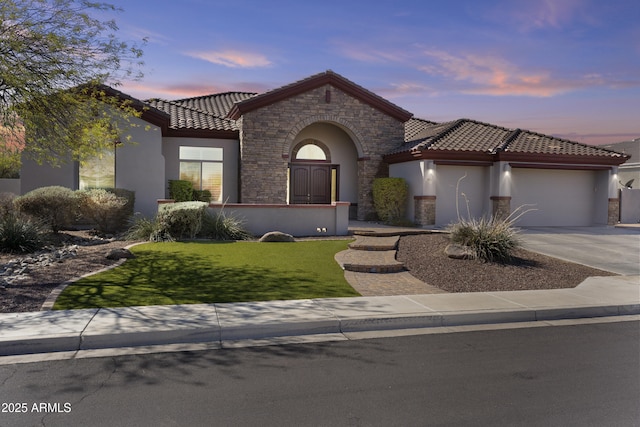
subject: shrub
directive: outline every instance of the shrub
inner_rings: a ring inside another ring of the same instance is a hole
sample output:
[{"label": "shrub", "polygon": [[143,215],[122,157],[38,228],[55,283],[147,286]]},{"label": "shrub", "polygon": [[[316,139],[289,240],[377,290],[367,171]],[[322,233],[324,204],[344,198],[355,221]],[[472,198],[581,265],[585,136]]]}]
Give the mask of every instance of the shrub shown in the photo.
[{"label": "shrub", "polygon": [[[107,234],[114,233],[123,229],[132,213],[133,201],[133,192],[101,189],[91,189],[77,192],[79,202],[80,212],[87,218],[94,222],[99,233]],[[118,192],[125,196],[120,196],[116,194]]]},{"label": "shrub", "polygon": [[73,191],[67,188],[59,186],[50,186],[48,187],[42,187],[31,191],[26,194],[15,199],[15,205],[20,212],[31,216],[42,222],[55,233],[64,228],[69,226],[76,217],[78,212],[78,201],[76,196]]},{"label": "shrub", "polygon": [[43,236],[43,231],[40,225],[28,218],[23,217],[14,212],[0,217],[0,252],[25,253],[33,252],[42,248],[44,244]]},{"label": "shrub", "polygon": [[193,199],[193,194],[194,190],[191,182],[186,180],[169,180],[169,195],[176,203],[192,201]]},{"label": "shrub", "polygon": [[373,196],[374,206],[379,219],[387,223],[392,223],[404,219],[406,202],[408,194],[408,185],[404,179],[400,178],[376,178],[373,183]]},{"label": "shrub", "polygon": [[192,197],[194,202],[195,201],[199,201],[203,202],[210,203],[212,196],[211,192],[208,190],[193,190]]},{"label": "shrub", "polygon": [[189,238],[195,238],[201,230],[204,216],[208,204],[204,202],[184,202],[178,203],[163,205],[157,217],[159,233],[166,234],[175,238],[181,238],[185,236]]},{"label": "shrub", "polygon": [[496,217],[484,217],[480,218],[461,219],[449,227],[450,237],[453,242],[470,247],[473,251],[476,258],[486,262],[500,262],[504,263],[510,261],[512,257],[512,250],[519,246],[518,231],[513,227],[513,223],[509,218],[505,219],[501,219]]},{"label": "shrub", "polygon": [[242,221],[235,217],[226,215],[222,208],[218,213],[214,214],[207,212],[204,217],[202,232],[203,237],[204,237],[216,240],[249,240],[254,237],[243,227]]},{"label": "shrub", "polygon": [[146,217],[142,216],[137,216],[133,221],[127,232],[125,238],[128,240],[155,240],[151,238],[158,232],[159,224],[156,218],[150,219]]}]

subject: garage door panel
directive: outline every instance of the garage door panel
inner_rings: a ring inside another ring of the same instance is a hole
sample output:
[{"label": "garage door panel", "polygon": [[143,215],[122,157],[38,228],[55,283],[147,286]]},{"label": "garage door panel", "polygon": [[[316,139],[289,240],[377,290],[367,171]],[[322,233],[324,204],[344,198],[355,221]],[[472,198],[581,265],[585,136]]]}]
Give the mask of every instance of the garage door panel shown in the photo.
[{"label": "garage door panel", "polygon": [[594,198],[595,172],[587,171],[532,169],[524,169],[512,168],[511,207],[512,211],[520,206],[529,205],[535,210],[527,213],[520,218],[517,225],[522,226],[588,226],[594,224]]}]

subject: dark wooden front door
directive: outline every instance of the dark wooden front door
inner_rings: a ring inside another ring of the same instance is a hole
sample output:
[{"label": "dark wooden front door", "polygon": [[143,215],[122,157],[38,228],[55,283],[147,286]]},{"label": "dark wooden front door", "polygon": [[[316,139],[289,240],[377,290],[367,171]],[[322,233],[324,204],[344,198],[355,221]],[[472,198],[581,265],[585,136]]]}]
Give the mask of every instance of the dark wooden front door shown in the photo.
[{"label": "dark wooden front door", "polygon": [[331,165],[294,165],[291,166],[291,204],[331,204]]}]

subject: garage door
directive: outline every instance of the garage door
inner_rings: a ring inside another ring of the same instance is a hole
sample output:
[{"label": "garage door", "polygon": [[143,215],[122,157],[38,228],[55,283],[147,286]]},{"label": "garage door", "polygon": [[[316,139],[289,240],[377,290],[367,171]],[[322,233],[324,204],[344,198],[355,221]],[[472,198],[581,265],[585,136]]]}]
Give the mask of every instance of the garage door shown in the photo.
[{"label": "garage door", "polygon": [[511,209],[513,210],[522,205],[532,204],[535,211],[529,212],[518,221],[517,225],[522,226],[589,226],[595,223],[594,219],[596,203],[596,199],[602,191],[598,191],[596,184],[596,171],[589,171],[513,168],[511,172],[512,179],[511,196]]},{"label": "garage door", "polygon": [[436,171],[436,225],[445,226],[457,220],[459,210],[460,215],[466,218],[470,212],[471,217],[481,218],[488,211],[490,198],[488,192],[489,168],[480,166],[462,166],[438,165]]}]

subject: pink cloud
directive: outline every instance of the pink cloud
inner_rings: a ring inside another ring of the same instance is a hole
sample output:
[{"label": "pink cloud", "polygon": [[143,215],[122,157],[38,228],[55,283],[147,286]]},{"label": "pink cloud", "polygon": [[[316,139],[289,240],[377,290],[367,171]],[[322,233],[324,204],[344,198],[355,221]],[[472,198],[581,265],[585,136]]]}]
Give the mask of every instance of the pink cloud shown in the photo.
[{"label": "pink cloud", "polygon": [[441,75],[447,78],[462,82],[468,82],[467,86],[457,89],[462,93],[482,95],[548,97],[564,93],[584,87],[601,85],[605,83],[601,76],[597,75],[584,76],[580,79],[574,80],[568,80],[554,79],[549,71],[543,70],[525,70],[506,60],[497,56],[470,54],[454,55],[447,52],[436,50],[424,50],[422,54],[434,60],[433,64],[421,66],[421,70],[432,75]]},{"label": "pink cloud", "polygon": [[214,85],[208,84],[186,83],[177,82],[173,83],[142,84],[135,82],[127,82],[117,89],[139,99],[159,98],[164,99],[176,99],[206,95],[233,91],[263,93],[269,88],[265,85],[260,83],[242,82],[230,84]]},{"label": "pink cloud", "polygon": [[207,61],[216,64],[232,68],[253,68],[266,67],[272,64],[270,60],[265,56],[263,54],[236,50],[225,50],[223,51],[211,51],[189,52],[186,54],[189,56]]}]

